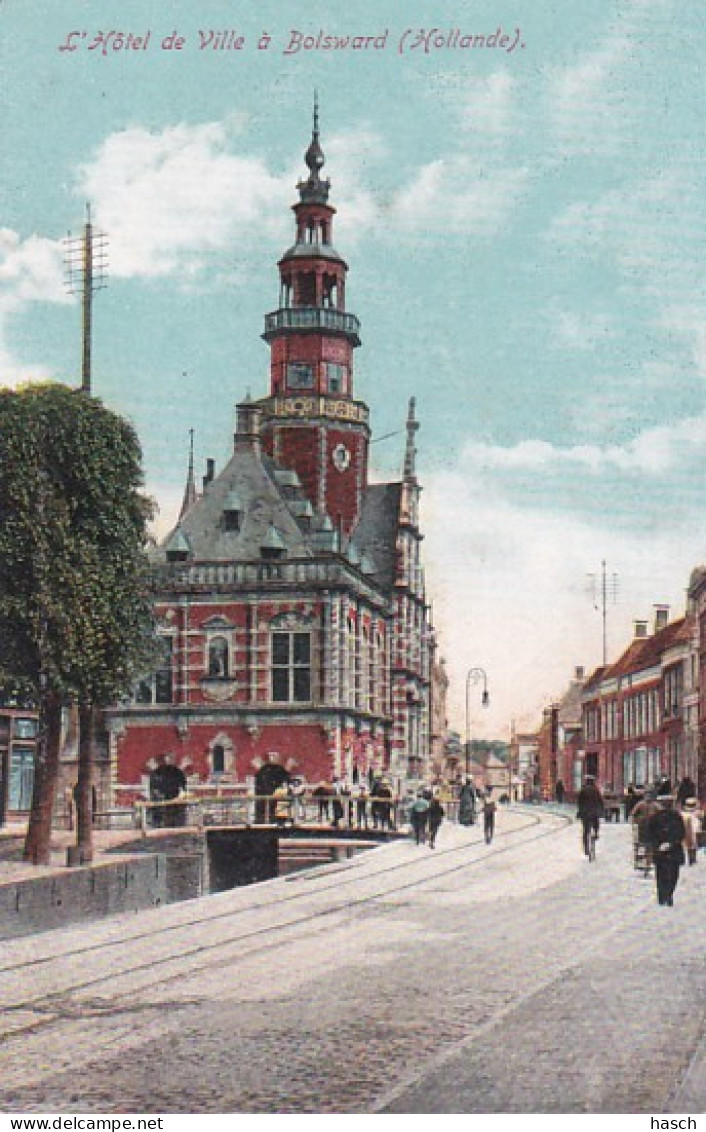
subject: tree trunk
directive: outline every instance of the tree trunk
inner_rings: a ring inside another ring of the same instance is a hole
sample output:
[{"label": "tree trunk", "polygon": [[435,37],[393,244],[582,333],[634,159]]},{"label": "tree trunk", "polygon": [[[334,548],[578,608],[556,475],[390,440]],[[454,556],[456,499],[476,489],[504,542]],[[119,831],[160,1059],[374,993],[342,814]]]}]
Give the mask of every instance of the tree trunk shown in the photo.
[{"label": "tree trunk", "polygon": [[81,701],[79,705],[79,725],[78,774],[76,794],[76,820],[77,844],[82,862],[87,863],[93,860],[93,784],[92,780],[94,757],[95,714],[91,702]]},{"label": "tree trunk", "polygon": [[59,766],[59,758],[61,739],[61,699],[56,692],[44,692],[40,705],[40,740],[38,744],[35,765],[32,804],[23,854],[23,859],[37,865],[50,865],[52,819]]}]

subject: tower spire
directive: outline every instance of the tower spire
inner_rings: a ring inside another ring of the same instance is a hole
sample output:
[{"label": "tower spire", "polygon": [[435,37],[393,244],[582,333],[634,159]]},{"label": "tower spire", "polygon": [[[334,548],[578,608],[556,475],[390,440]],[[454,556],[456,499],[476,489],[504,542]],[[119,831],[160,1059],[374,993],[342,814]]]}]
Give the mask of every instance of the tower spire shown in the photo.
[{"label": "tower spire", "polygon": [[406,429],[407,436],[406,443],[404,463],[404,481],[413,481],[416,477],[416,470],[415,465],[416,457],[415,434],[419,427],[419,423],[415,417],[416,397],[411,397],[409,401]]},{"label": "tower spire", "polygon": [[179,515],[179,523],[196,501],[197,497],[194,474],[194,428],[189,430],[190,443],[189,450],[189,460],[186,484],[181,509]]},{"label": "tower spire", "polygon": [[330,185],[329,179],[321,179],[320,172],[325,163],[325,157],[319,141],[319,108],[318,93],[315,89],[314,97],[312,137],[304,159],[309,171],[309,177],[297,185],[301,201],[305,203],[327,203]]}]

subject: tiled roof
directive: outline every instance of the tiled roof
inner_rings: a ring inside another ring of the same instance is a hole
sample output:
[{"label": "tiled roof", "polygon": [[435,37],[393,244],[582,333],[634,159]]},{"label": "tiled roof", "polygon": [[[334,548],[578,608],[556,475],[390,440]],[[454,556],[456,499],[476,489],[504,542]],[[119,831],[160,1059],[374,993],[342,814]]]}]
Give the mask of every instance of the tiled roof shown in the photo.
[{"label": "tiled roof", "polygon": [[637,639],[632,642],[615,664],[608,667],[603,674],[603,678],[616,678],[658,666],[664,653],[675,646],[690,641],[691,623],[689,618],[683,617],[668,625],[653,636]]}]

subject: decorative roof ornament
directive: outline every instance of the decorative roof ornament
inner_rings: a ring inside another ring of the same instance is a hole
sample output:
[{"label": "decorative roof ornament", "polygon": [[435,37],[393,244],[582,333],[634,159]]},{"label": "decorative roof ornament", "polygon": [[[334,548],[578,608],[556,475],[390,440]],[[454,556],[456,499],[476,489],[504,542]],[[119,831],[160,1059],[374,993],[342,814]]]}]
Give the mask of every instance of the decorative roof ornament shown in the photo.
[{"label": "decorative roof ornament", "polygon": [[312,138],[311,142],[305,154],[305,163],[309,169],[309,176],[307,180],[299,182],[297,186],[301,201],[305,203],[327,203],[330,186],[330,180],[320,178],[320,172],[325,163],[325,157],[319,141],[319,109],[317,91],[314,95],[314,104]]},{"label": "decorative roof ornament", "polygon": [[194,431],[193,428],[189,430],[190,441],[189,460],[186,485],[178,520],[179,523],[197,500],[197,494],[194,473]]},{"label": "decorative roof ornament", "polygon": [[415,417],[416,397],[411,397],[409,401],[408,414],[406,425],[407,436],[404,463],[404,481],[413,481],[416,477],[416,469],[415,465],[416,459],[415,434],[418,430],[420,426]]}]

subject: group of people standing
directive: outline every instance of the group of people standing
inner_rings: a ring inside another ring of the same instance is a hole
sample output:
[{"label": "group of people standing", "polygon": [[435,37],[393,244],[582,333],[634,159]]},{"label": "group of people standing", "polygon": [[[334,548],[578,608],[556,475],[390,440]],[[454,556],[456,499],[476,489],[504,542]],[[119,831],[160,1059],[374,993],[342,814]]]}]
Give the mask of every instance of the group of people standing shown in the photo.
[{"label": "group of people standing", "polygon": [[416,844],[422,844],[426,842],[428,834],[428,842],[431,849],[435,848],[437,834],[445,815],[445,811],[439,799],[428,790],[420,791],[416,799],[412,803],[410,809],[410,821]]}]

